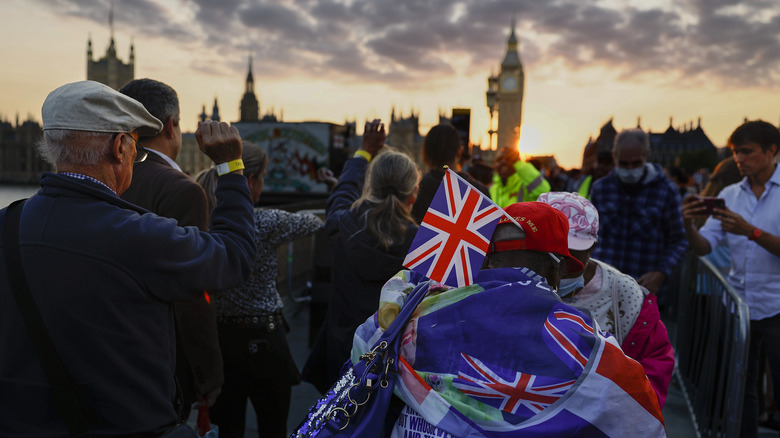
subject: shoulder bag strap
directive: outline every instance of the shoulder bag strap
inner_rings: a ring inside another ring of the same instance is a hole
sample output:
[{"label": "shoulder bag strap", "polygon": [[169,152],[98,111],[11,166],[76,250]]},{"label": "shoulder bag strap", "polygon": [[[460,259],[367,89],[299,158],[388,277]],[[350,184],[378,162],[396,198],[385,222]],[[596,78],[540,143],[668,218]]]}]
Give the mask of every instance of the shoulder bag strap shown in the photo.
[{"label": "shoulder bag strap", "polygon": [[85,418],[69,375],[62,362],[46,329],[38,308],[30,291],[24,272],[20,256],[19,237],[20,216],[26,199],[14,202],[7,208],[3,228],[3,244],[7,275],[16,301],[26,327],[35,347],[45,373],[53,389],[54,404],[60,416],[64,421],[69,432],[72,437],[90,437]]}]

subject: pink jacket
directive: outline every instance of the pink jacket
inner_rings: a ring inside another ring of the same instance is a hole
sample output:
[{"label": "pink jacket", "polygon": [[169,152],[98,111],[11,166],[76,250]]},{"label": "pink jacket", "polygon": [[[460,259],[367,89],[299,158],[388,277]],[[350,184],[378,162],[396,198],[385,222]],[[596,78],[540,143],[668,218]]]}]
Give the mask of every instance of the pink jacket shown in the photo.
[{"label": "pink jacket", "polygon": [[669,340],[666,327],[660,319],[660,315],[654,295],[648,294],[645,298],[638,317],[621,346],[626,355],[638,361],[643,367],[652,385],[658,396],[661,407],[664,405],[675,363],[673,348]]}]

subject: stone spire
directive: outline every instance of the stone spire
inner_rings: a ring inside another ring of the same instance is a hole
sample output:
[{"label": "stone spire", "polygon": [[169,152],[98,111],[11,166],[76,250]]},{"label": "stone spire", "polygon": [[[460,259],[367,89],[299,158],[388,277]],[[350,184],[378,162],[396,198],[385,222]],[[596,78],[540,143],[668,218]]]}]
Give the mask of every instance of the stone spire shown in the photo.
[{"label": "stone spire", "polygon": [[503,69],[518,67],[522,66],[518,51],[518,40],[516,36],[515,29],[516,25],[514,17],[512,17],[511,32],[507,42],[507,48],[505,57],[501,65]]},{"label": "stone spire", "polygon": [[219,122],[220,120],[219,109],[218,104],[216,96],[214,102],[214,103],[212,111],[211,120]]},{"label": "stone spire", "polygon": [[252,56],[250,55],[245,87],[245,92],[241,100],[239,111],[240,115],[240,121],[243,122],[259,121],[259,102],[254,91],[254,80],[252,70]]}]

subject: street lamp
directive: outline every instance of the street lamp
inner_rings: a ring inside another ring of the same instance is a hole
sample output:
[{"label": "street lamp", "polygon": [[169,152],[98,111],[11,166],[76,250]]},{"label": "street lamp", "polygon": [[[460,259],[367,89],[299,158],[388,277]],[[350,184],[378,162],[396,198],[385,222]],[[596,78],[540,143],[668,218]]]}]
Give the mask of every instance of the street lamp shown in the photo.
[{"label": "street lamp", "polygon": [[491,74],[488,79],[488,89],[486,93],[486,101],[490,116],[490,121],[488,133],[489,135],[489,150],[493,150],[493,135],[497,133],[497,131],[493,129],[493,118],[494,112],[497,108],[498,82],[498,77]]}]

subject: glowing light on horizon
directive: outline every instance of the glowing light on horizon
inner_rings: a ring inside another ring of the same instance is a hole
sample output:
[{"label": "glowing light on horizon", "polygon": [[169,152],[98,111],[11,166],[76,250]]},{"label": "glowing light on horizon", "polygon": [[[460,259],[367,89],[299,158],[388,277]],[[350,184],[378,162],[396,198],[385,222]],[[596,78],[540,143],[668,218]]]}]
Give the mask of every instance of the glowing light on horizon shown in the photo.
[{"label": "glowing light on horizon", "polygon": [[521,154],[528,156],[541,154],[543,151],[543,145],[540,132],[535,128],[527,124],[522,124],[520,131],[520,138],[517,147]]}]

